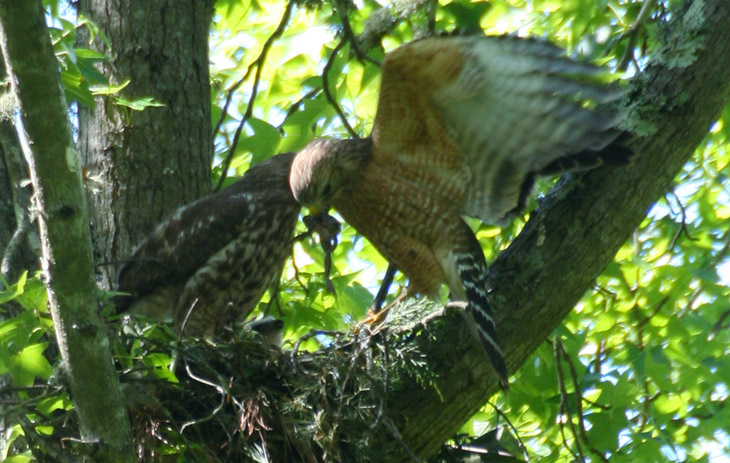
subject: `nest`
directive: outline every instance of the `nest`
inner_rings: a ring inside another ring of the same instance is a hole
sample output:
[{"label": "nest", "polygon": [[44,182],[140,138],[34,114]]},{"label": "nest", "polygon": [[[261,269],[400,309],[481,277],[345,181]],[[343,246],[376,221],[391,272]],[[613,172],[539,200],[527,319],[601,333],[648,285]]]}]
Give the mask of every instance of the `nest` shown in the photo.
[{"label": "nest", "polygon": [[[139,461],[272,462],[320,462],[381,461],[383,448],[377,442],[398,440],[399,414],[396,406],[388,402],[388,397],[415,377],[422,386],[432,383],[425,361],[414,338],[422,337],[423,304],[404,303],[392,317],[387,329],[364,327],[349,333],[311,332],[287,351],[273,346],[251,331],[244,331],[230,342],[178,341],[166,327],[148,326],[138,333],[126,326],[111,336],[111,342],[131,420]],[[80,442],[73,434],[78,428],[62,378],[38,388],[37,400],[26,400],[4,416],[8,422],[21,422],[25,437],[22,443],[32,450],[37,460],[76,461],[79,457],[93,452],[92,444]],[[48,416],[35,415],[33,422],[27,422],[39,400],[53,393],[65,398],[69,407],[56,409]],[[301,342],[313,336],[325,347],[315,352],[303,352],[298,348]],[[46,424],[52,426],[53,432],[47,435],[33,431]]]},{"label": "nest", "polygon": [[[121,377],[127,397],[135,398],[130,405],[133,427],[141,461],[160,461],[159,455],[185,455],[195,461],[316,462],[327,461],[340,462],[383,458],[373,443],[382,438],[397,439],[397,411],[387,403],[388,392],[398,388],[406,377],[416,377],[420,383],[430,383],[427,369],[416,343],[409,342],[417,333],[421,324],[408,324],[408,313],[419,310],[415,304],[406,304],[397,313],[400,318],[399,329],[362,328],[350,333],[312,332],[298,341],[291,351],[268,345],[253,333],[245,332],[230,343],[197,342],[179,345],[176,352],[171,352],[169,342],[147,338],[124,344],[136,361]],[[315,336],[327,347],[315,352],[299,352],[300,342]],[[168,362],[162,361],[157,367],[149,362],[176,355],[174,381],[165,368]]]}]

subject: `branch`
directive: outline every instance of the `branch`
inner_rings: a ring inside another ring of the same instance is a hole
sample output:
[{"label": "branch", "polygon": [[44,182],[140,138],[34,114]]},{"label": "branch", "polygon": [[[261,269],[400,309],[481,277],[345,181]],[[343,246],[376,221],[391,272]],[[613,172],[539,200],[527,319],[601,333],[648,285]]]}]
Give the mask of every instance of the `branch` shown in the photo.
[{"label": "branch", "polygon": [[404,0],[396,1],[393,6],[381,8],[373,12],[365,22],[363,32],[356,37],[350,26],[345,6],[338,0],[337,5],[337,10],[343,25],[343,38],[331,54],[322,76],[323,86],[312,90],[294,104],[287,112],[285,120],[297,110],[304,100],[317,96],[320,91],[324,90],[327,100],[333,107],[350,135],[355,138],[359,138],[346,119],[341,109],[331,94],[328,85],[328,72],[332,65],[337,53],[348,42],[352,45],[354,54],[362,61],[368,61],[379,66],[379,63],[367,54],[372,48],[379,44],[382,37],[391,32],[401,21],[414,15],[421,9],[430,6],[434,0]]},{"label": "branch", "polygon": [[[730,3],[723,0],[685,1],[683,9],[672,12],[670,23],[661,25],[667,33],[646,71],[635,78],[626,108],[637,126],[656,128],[651,134],[632,143],[631,147],[638,155],[633,165],[621,168],[601,168],[584,175],[564,177],[533,213],[521,233],[491,266],[490,281],[496,322],[509,371],[514,372],[564,319],[644,218],[648,209],[665,193],[730,99],[730,82],[726,77],[730,70]],[[480,350],[457,317],[445,323],[429,323],[426,327],[432,338],[442,341],[424,344],[429,367],[436,377],[435,388],[426,388],[414,381],[393,392],[387,402],[400,405],[396,413],[404,441],[422,458],[432,454],[497,390],[495,379]],[[384,440],[377,444],[396,461],[409,461],[394,443]],[[680,57],[691,63],[683,67],[673,64]],[[422,404],[443,404],[426,407]]]},{"label": "branch", "polygon": [[337,55],[347,42],[347,38],[343,38],[337,46],[333,50],[327,62],[324,67],[322,74],[322,87],[327,100],[333,108],[339,117],[343,125],[346,129],[348,133],[352,138],[359,139],[359,136],[348,122],[347,118],[341,108],[336,99],[332,94],[329,87],[329,73],[335,60]]},{"label": "branch", "polygon": [[22,146],[30,168],[38,213],[42,250],[42,267],[58,343],[79,417],[82,442],[94,443],[95,461],[136,461],[126,410],[123,405],[118,379],[113,365],[106,331],[98,317],[96,292],[88,214],[81,177],[81,162],[74,148],[58,66],[51,44],[41,1],[18,2],[14,0],[0,0],[0,30],[3,52],[22,120],[23,139],[28,141]]},{"label": "branch", "polygon": [[227,113],[227,109],[233,93],[248,77],[253,66],[256,65],[256,71],[250,97],[247,106],[246,110],[236,131],[228,153],[223,161],[221,175],[213,191],[214,192],[220,191],[227,176],[227,171],[233,158],[238,142],[244,126],[253,113],[253,107],[258,91],[264,64],[269,51],[275,40],[279,38],[283,33],[289,21],[295,2],[291,0],[288,4],[276,29],[263,45],[261,53],[255,61],[250,66],[246,74],[231,90],[226,102],[219,120],[213,132],[214,137]]},{"label": "branch", "polygon": [[628,39],[624,54],[617,66],[617,70],[623,72],[627,70],[629,62],[633,59],[634,50],[639,33],[650,16],[655,3],[650,0],[646,0],[643,5],[634,23],[628,32]]},{"label": "branch", "polygon": [[[12,123],[13,114],[0,114],[0,199],[0,248],[0,275],[8,282],[14,282],[25,269],[32,273],[38,268],[38,257],[40,253],[38,247],[32,245],[38,242],[37,232],[33,231],[31,224],[32,220],[31,201],[32,192],[30,186],[25,184],[28,177],[27,165],[24,161],[17,133]],[[0,61],[0,79],[7,79],[4,65]],[[13,97],[3,94],[0,98]]]},{"label": "branch", "polygon": [[357,39],[351,26],[348,15],[348,4],[346,0],[336,0],[335,4],[336,6],[336,10],[340,19],[343,34],[348,42],[350,42],[352,49],[358,59],[362,62],[368,61],[379,67],[380,63],[368,55],[360,49],[359,41]]}]

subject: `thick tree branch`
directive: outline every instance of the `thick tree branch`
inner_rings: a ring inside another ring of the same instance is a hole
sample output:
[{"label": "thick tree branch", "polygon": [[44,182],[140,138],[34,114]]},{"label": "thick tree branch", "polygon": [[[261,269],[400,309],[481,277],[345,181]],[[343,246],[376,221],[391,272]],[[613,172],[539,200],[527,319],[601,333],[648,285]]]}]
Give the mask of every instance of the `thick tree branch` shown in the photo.
[{"label": "thick tree branch", "polygon": [[98,305],[93,266],[88,214],[81,178],[80,159],[73,145],[64,94],[61,86],[60,75],[45,22],[45,14],[41,1],[18,2],[14,0],[0,0],[0,24],[3,52],[19,108],[23,127],[24,151],[30,167],[35,194],[35,204],[38,209],[42,252],[42,265],[58,343],[81,424],[81,438],[95,448],[94,461],[135,462],[128,419],[122,400],[118,379],[114,370],[106,332],[97,314]]},{"label": "thick tree branch", "polygon": [[[510,372],[515,372],[572,309],[644,218],[648,209],[667,190],[730,98],[730,29],[726,27],[730,17],[730,3],[724,0],[697,0],[687,2],[673,13],[671,22],[662,26],[665,42],[654,54],[651,65],[635,79],[628,109],[639,131],[651,126],[651,133],[631,145],[638,155],[633,165],[618,169],[600,169],[583,176],[562,179],[533,214],[522,232],[491,266],[492,301],[497,312],[496,321]],[[389,411],[406,443],[420,457],[431,455],[498,389],[487,361],[457,316],[445,323],[428,324],[432,339],[443,340],[424,344],[429,366],[436,374],[438,390],[420,387],[415,381],[390,395],[387,402],[399,406]],[[393,461],[412,461],[397,443],[387,439],[379,443]]]},{"label": "thick tree branch", "polygon": [[[22,272],[26,270],[32,272],[37,269],[38,246],[32,247],[30,243],[37,243],[37,233],[31,230],[31,215],[30,206],[31,188],[23,184],[28,177],[27,166],[22,155],[18,135],[12,122],[12,102],[7,106],[3,103],[15,101],[8,84],[0,90],[0,276],[9,283],[15,282]],[[6,79],[7,75],[4,64],[0,59],[0,79]],[[0,280],[0,288],[4,284]]]}]

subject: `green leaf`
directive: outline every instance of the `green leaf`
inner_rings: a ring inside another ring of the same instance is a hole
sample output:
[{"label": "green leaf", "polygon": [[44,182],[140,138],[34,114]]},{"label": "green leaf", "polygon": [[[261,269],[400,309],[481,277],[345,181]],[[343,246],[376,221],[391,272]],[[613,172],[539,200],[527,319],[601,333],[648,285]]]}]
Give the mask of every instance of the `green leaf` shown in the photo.
[{"label": "green leaf", "polygon": [[586,432],[591,445],[602,452],[609,452],[614,453],[618,447],[618,438],[619,434],[628,424],[626,418],[614,410],[609,410],[605,411],[597,411],[594,413],[588,414],[584,417],[591,425],[590,429]]},{"label": "green leaf", "polygon": [[351,285],[347,282],[348,278],[344,277],[340,277],[332,279],[337,295],[337,301],[336,306],[341,312],[351,314],[357,319],[362,319],[365,315],[369,307],[373,301],[373,295],[367,289],[356,283]]},{"label": "green leaf", "polygon": [[118,93],[129,85],[130,81],[129,78],[118,85],[107,84],[102,86],[97,86],[90,88],[91,93],[96,96],[101,95],[110,95]]},{"label": "green leaf", "polygon": [[671,366],[669,360],[667,359],[661,346],[656,346],[646,352],[644,364],[647,374],[662,390],[669,390],[673,389],[673,385],[669,377],[671,372]]},{"label": "green leaf", "polygon": [[240,139],[238,146],[237,151],[252,152],[252,157],[251,164],[253,165],[261,161],[270,157],[277,152],[281,139],[281,135],[275,127],[262,120],[254,118],[250,118],[247,123],[255,133],[251,136]]},{"label": "green leaf", "polygon": [[158,378],[163,379],[176,384],[179,382],[175,375],[169,369],[171,359],[167,354],[155,353],[144,355],[143,362],[147,365],[153,367],[151,371]]},{"label": "green leaf", "polygon": [[49,343],[39,343],[26,346],[17,354],[10,358],[9,372],[16,386],[23,387],[32,386],[37,378],[47,380],[53,372],[53,369],[43,354],[48,344]]},{"label": "green leaf", "polygon": [[470,3],[452,2],[443,6],[442,10],[451,17],[455,24],[457,29],[471,31],[477,31],[481,30],[480,23],[481,19],[485,16],[491,7],[490,2],[478,2]]},{"label": "green leaf", "polygon": [[3,460],[3,463],[27,463],[31,462],[35,460],[32,455],[31,451],[26,451],[20,454],[13,455]]},{"label": "green leaf", "polygon": [[95,102],[91,93],[89,90],[87,82],[79,72],[70,70],[61,70],[61,78],[67,101],[75,101],[88,107],[94,107]]},{"label": "green leaf", "polygon": [[73,405],[69,398],[64,394],[59,394],[41,399],[36,405],[36,410],[46,416],[50,416],[53,411],[60,410],[72,410]]},{"label": "green leaf", "polygon": [[3,304],[15,299],[24,293],[25,286],[27,279],[27,270],[21,274],[21,275],[16,283],[4,290],[0,290],[0,304]]},{"label": "green leaf", "polygon": [[113,101],[116,105],[129,108],[135,111],[142,111],[149,107],[164,107],[165,105],[151,97],[146,97],[140,98],[133,100],[126,99],[121,97],[114,97]]},{"label": "green leaf", "polygon": [[316,122],[326,114],[332,110],[323,94],[311,100],[305,100],[299,110],[295,112],[287,118],[283,125],[286,136],[282,141],[280,148],[282,152],[294,151],[298,151],[313,138],[314,134],[312,129]]}]

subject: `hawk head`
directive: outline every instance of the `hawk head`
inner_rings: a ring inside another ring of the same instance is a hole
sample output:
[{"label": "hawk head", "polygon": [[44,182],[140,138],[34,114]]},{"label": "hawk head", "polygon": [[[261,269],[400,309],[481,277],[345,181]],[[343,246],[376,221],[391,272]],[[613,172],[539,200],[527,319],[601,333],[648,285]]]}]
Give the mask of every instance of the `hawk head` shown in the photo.
[{"label": "hawk head", "polygon": [[332,201],[347,183],[362,171],[370,154],[371,142],[369,138],[352,140],[317,139],[311,142],[295,156],[291,169],[289,181],[294,198],[301,204],[309,208],[311,214],[316,216],[327,212],[331,205]]}]

